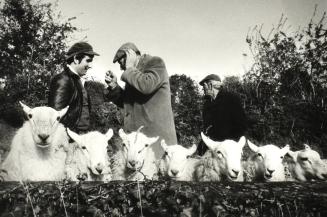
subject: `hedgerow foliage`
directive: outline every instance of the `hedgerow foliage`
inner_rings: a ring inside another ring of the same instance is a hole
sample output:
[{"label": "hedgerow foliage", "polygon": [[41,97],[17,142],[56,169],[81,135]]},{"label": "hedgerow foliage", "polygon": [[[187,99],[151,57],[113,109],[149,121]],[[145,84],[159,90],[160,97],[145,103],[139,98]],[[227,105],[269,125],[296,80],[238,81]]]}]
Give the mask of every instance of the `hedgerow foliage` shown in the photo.
[{"label": "hedgerow foliage", "polygon": [[242,86],[241,94],[244,98],[248,115],[252,124],[249,128],[249,135],[259,141],[265,143],[270,142],[280,144],[290,143],[291,146],[300,147],[304,143],[309,143],[320,147],[326,154],[327,124],[326,102],[327,92],[327,45],[326,12],[318,21],[314,15],[306,27],[293,32],[288,32],[286,29],[287,18],[282,17],[276,28],[272,29],[268,36],[264,36],[260,29],[254,28],[252,32],[247,36],[246,40],[252,52],[254,59],[254,64],[249,72],[245,74]]},{"label": "hedgerow foliage", "polygon": [[202,125],[201,109],[202,105],[202,101],[201,96],[198,85],[189,77],[185,75],[172,75],[170,78],[171,96],[173,113],[174,113],[175,126],[178,140],[179,144],[187,146],[191,145],[195,143],[199,142],[199,137]]},{"label": "hedgerow foliage", "polygon": [[59,14],[53,11],[54,6],[50,3],[42,3],[41,1],[27,0],[4,0],[2,8],[0,10],[0,77],[6,76],[8,79],[6,93],[13,103],[22,99],[31,106],[41,104],[46,100],[50,79],[54,74],[61,71],[64,60],[64,52],[67,48],[66,44],[66,40],[76,28],[71,25],[70,20],[62,22]]},{"label": "hedgerow foliage", "polygon": [[320,182],[310,183],[238,183],[211,182],[199,183],[190,182],[158,181],[154,182],[149,180],[144,182],[127,182],[115,181],[108,183],[85,182],[81,183],[7,183],[5,192],[0,185],[0,216],[14,216],[18,217],[25,216],[88,216],[101,217],[105,216],[116,217],[122,216],[131,217],[139,216],[144,217],[192,217],[205,216],[209,217],[224,216],[235,216],[250,217],[255,216],[270,217],[317,216],[326,216],[326,196],[320,193],[326,191],[326,185]]}]

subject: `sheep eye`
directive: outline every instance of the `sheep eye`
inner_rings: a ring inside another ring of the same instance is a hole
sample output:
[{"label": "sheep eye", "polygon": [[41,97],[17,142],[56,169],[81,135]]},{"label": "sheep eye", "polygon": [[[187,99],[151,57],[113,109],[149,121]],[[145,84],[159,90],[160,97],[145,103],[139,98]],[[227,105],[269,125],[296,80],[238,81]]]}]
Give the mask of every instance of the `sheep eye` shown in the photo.
[{"label": "sheep eye", "polygon": [[261,153],[257,153],[257,154],[259,157],[263,157]]},{"label": "sheep eye", "polygon": [[145,144],[145,147],[148,147],[149,145],[150,144]]},{"label": "sheep eye", "polygon": [[84,150],[88,149],[85,147],[87,146],[85,146],[80,147]]},{"label": "sheep eye", "polygon": [[28,118],[31,119],[32,118],[32,114],[28,114]]},{"label": "sheep eye", "polygon": [[186,157],[187,159],[190,158],[190,155],[187,155]]},{"label": "sheep eye", "polygon": [[302,161],[308,161],[308,157],[303,157],[299,159]]},{"label": "sheep eye", "polygon": [[58,122],[60,120],[60,116],[59,115],[56,119]]}]

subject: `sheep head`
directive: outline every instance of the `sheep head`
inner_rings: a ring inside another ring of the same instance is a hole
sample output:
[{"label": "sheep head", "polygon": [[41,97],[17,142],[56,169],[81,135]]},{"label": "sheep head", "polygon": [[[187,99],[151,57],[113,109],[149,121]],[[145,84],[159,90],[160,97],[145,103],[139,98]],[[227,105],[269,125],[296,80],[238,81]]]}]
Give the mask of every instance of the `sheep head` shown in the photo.
[{"label": "sheep head", "polygon": [[168,166],[167,164],[168,171],[167,169],[168,176],[172,178],[177,180],[181,178],[186,171],[188,162],[188,158],[196,152],[197,147],[194,143],[192,147],[186,148],[180,145],[172,145],[168,146],[165,142],[165,140],[161,140],[161,146],[165,152],[164,156],[167,161]]},{"label": "sheep head", "polygon": [[291,157],[291,161],[294,165],[291,169],[293,174],[295,178],[301,181],[305,181],[313,179],[317,179],[324,180],[327,178],[327,166],[322,160],[318,152],[314,151],[309,145],[305,144],[303,150],[298,151],[294,152],[292,151],[288,151],[288,155]]},{"label": "sheep head", "polygon": [[58,111],[50,107],[39,107],[31,108],[21,102],[20,103],[28,119],[28,123],[30,126],[32,136],[36,146],[42,149],[48,148],[52,142],[55,132],[60,124],[59,121],[64,116],[68,109],[68,106],[62,110]]},{"label": "sheep head", "polygon": [[239,175],[242,170],[241,164],[242,150],[245,144],[246,140],[247,139],[243,136],[241,137],[238,142],[236,142],[232,140],[225,140],[221,142],[211,140],[211,139],[206,136],[202,133],[201,132],[201,136],[203,141],[207,146],[212,153],[214,158],[216,162],[215,166],[219,167],[220,173],[229,180],[237,180],[237,179]]},{"label": "sheep head", "polygon": [[138,171],[143,167],[144,161],[146,157],[148,149],[154,144],[158,141],[159,137],[149,137],[140,131],[143,127],[142,126],[136,131],[132,132],[128,134],[125,133],[123,129],[119,129],[119,135],[123,141],[122,145],[124,150],[127,154],[126,166],[130,169],[136,171]]},{"label": "sheep head", "polygon": [[67,132],[70,137],[76,142],[78,146],[82,151],[87,161],[87,166],[93,175],[97,175],[106,174],[110,173],[110,170],[107,151],[108,142],[113,135],[113,130],[109,129],[105,135],[99,132],[95,131],[83,135],[79,135],[67,128]]},{"label": "sheep head", "polygon": [[279,180],[280,178],[275,175],[279,172],[283,172],[284,174],[284,167],[282,163],[283,159],[285,155],[289,150],[290,149],[289,145],[285,145],[282,149],[276,146],[271,144],[259,147],[254,144],[250,141],[248,139],[248,143],[249,147],[255,154],[251,156],[252,160],[255,161],[258,167],[256,171],[260,176],[262,178],[265,180],[270,181]]}]

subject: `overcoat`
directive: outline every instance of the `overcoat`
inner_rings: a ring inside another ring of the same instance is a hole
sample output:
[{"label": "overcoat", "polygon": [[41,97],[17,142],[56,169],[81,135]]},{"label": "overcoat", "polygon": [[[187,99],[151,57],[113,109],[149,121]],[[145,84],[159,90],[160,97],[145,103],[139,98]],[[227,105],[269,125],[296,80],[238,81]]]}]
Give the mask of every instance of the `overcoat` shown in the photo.
[{"label": "overcoat", "polygon": [[163,60],[159,57],[150,56],[145,54],[141,56],[138,65],[135,67],[129,68],[124,71],[120,79],[126,83],[125,90],[119,86],[108,92],[108,99],[124,109],[124,131],[129,132],[136,131],[140,126],[144,126],[142,132],[149,136],[160,136],[160,140],[164,138],[168,145],[177,144],[174,120],[171,104],[171,94],[168,74]]},{"label": "overcoat", "polygon": [[216,141],[222,141],[226,139],[229,139],[237,141],[244,135],[247,126],[245,113],[239,96],[234,93],[229,92],[225,90],[221,90],[213,101],[206,99],[204,104],[203,111],[203,116],[204,128],[207,129],[207,135],[212,139]]},{"label": "overcoat", "polygon": [[[215,141],[222,141],[228,139],[232,140],[237,141],[245,134],[247,127],[247,121],[244,109],[243,109],[240,97],[234,93],[222,89],[217,95],[213,101],[210,97],[204,99],[203,112],[202,111],[204,130],[205,134],[210,138]],[[207,146],[201,141],[198,147],[197,152],[199,155],[203,155],[207,149]]]}]

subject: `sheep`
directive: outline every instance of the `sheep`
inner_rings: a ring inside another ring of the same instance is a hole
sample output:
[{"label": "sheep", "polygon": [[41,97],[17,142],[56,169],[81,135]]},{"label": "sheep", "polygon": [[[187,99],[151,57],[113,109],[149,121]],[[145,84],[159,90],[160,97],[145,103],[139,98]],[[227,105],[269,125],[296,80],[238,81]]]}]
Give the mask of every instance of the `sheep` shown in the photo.
[{"label": "sheep", "polygon": [[195,172],[195,179],[198,181],[243,181],[241,161],[242,154],[242,150],[245,144],[246,139],[243,135],[238,142],[231,140],[225,140],[221,142],[214,141],[209,138],[202,133],[201,134],[202,139],[209,149],[206,152],[202,157],[200,164],[196,167]]},{"label": "sheep", "polygon": [[289,150],[289,145],[285,145],[282,149],[274,145],[270,144],[263,146],[259,147],[254,144],[248,140],[248,144],[250,149],[255,153],[250,155],[247,160],[244,167],[245,167],[246,181],[269,181],[267,182],[276,181],[286,181],[285,171],[285,167],[283,164],[283,159],[285,155]]},{"label": "sheep", "polygon": [[155,137],[150,137],[141,132],[142,126],[138,130],[127,134],[126,134],[123,129],[119,129],[119,135],[123,142],[123,150],[120,156],[124,156],[123,163],[124,161],[124,167],[114,168],[115,173],[118,172],[122,175],[123,173],[126,180],[134,180],[155,179],[158,172],[158,166],[160,158],[164,152],[160,145],[157,141],[159,140],[159,136]]},{"label": "sheep", "polygon": [[68,155],[66,161],[66,168],[65,170],[67,179],[69,180],[76,181],[82,177],[80,176],[86,175],[85,180],[90,181],[111,181],[111,173],[109,157],[107,151],[108,142],[113,135],[113,130],[109,129],[105,135],[97,131],[89,132],[83,135],[79,135],[67,128],[67,132],[70,137],[75,141],[68,149]]},{"label": "sheep", "polygon": [[39,107],[31,108],[20,102],[24,112],[26,113],[28,119],[16,133],[12,141],[9,153],[0,167],[7,172],[3,174],[4,181],[55,181],[64,179],[64,171],[66,155],[65,147],[68,145],[68,138],[64,126],[59,122],[69,108],[67,107],[59,111],[52,108],[43,106]]},{"label": "sheep", "polygon": [[304,149],[302,150],[296,151],[294,152],[289,150],[287,154],[290,156],[290,160],[286,163],[288,163],[288,168],[293,178],[299,181],[309,181],[313,179],[325,180],[327,177],[327,169],[326,165],[322,160],[320,157],[319,153],[310,148],[310,146],[306,144],[304,144]]},{"label": "sheep", "polygon": [[181,181],[194,181],[194,173],[195,167],[199,164],[200,160],[199,158],[191,158],[190,156],[196,152],[197,147],[195,144],[189,148],[186,148],[178,144],[169,146],[165,143],[165,139],[161,141],[161,146],[165,152],[165,153],[160,163],[160,171],[162,175],[166,175],[174,180]]}]

